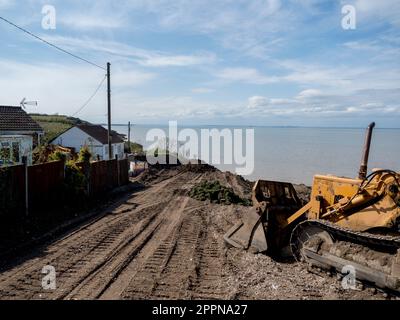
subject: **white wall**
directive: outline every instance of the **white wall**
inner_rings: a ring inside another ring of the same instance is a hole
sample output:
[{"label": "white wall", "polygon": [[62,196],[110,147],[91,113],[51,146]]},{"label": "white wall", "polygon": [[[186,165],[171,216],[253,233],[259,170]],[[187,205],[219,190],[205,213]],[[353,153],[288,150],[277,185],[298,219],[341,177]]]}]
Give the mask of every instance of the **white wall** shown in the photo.
[{"label": "white wall", "polygon": [[[118,159],[124,159],[125,156],[124,151],[124,144],[123,142],[121,143],[117,143],[112,145],[113,147],[113,159],[115,159],[116,155],[118,155]],[[108,160],[108,145],[105,145],[104,148],[104,160]]]},{"label": "white wall", "polygon": [[65,147],[74,148],[77,153],[83,146],[87,145],[95,158],[99,154],[104,159],[104,150],[103,146],[100,142],[93,138],[83,131],[76,127],[74,127],[62,134],[53,141],[53,145],[54,144],[60,145]]},{"label": "white wall", "polygon": [[[78,153],[82,147],[86,145],[89,149],[96,160],[97,155],[101,156],[101,160],[108,160],[108,145],[103,145],[98,141],[93,138],[83,131],[76,127],[74,127],[69,130],[61,135],[53,141],[53,145],[54,144],[60,145],[65,147],[74,148]],[[114,160],[117,154],[119,159],[124,159],[124,142],[120,143],[113,144],[113,158]]]}]

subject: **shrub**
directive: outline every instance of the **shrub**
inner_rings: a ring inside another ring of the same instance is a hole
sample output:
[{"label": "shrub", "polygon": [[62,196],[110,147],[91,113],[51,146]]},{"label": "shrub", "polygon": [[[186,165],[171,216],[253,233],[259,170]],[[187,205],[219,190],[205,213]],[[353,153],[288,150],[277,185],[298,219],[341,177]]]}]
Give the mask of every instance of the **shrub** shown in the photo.
[{"label": "shrub", "polygon": [[[133,153],[139,154],[143,154],[144,150],[143,146],[142,145],[137,143],[131,142],[130,145],[130,152]],[[128,153],[129,149],[129,147],[128,142],[125,142],[124,149],[124,151]]]},{"label": "shrub", "polygon": [[65,169],[65,186],[66,192],[69,198],[81,197],[85,195],[86,189],[86,176],[82,173],[80,168],[72,161],[67,161]]},{"label": "shrub", "polygon": [[88,147],[86,146],[84,146],[80,151],[78,157],[78,162],[83,162],[87,163],[91,161],[92,155]]},{"label": "shrub", "polygon": [[67,155],[64,153],[60,151],[56,151],[49,155],[48,160],[51,161],[63,161],[65,162],[67,158]]}]

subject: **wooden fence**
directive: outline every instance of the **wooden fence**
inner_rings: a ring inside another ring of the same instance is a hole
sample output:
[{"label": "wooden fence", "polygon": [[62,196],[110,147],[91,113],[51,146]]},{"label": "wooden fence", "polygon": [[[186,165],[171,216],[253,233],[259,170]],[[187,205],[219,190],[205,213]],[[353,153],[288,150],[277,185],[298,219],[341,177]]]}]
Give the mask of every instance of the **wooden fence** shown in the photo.
[{"label": "wooden fence", "polygon": [[14,213],[20,213],[24,211],[25,205],[25,166],[19,165],[20,166],[8,167],[4,167],[0,168],[0,217],[8,216]]},{"label": "wooden fence", "polygon": [[78,165],[88,178],[88,191],[90,196],[94,196],[101,195],[117,187],[125,185],[129,183],[129,165],[127,159],[122,160],[118,160],[114,160],[104,161],[100,161],[91,163],[90,168],[85,169],[83,163],[78,163]]},{"label": "wooden fence", "polygon": [[40,210],[44,207],[52,207],[57,205],[62,200],[64,179],[64,163],[61,161],[57,161],[28,167],[28,193],[29,209],[35,211]]},{"label": "wooden fence", "polygon": [[[27,167],[28,189],[28,204],[29,212],[40,212],[63,204],[64,198],[63,192],[65,185],[65,169],[64,162],[58,161]],[[95,197],[102,195],[111,190],[129,183],[128,168],[128,159],[122,160],[115,160],[94,162],[85,170],[82,164],[79,166],[88,179],[88,196]],[[5,167],[0,168],[0,217],[25,213],[25,191],[26,189],[25,168],[24,164],[19,166]]]}]

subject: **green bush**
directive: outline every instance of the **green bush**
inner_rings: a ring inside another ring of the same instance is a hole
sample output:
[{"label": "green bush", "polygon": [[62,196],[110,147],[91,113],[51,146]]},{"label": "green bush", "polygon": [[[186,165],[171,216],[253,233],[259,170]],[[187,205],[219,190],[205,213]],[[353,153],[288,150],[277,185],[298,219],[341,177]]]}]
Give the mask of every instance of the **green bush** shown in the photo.
[{"label": "green bush", "polygon": [[85,195],[87,183],[85,175],[82,173],[80,168],[72,161],[67,161],[65,169],[65,187],[68,198],[72,198],[81,197]]},{"label": "green bush", "polygon": [[206,181],[199,184],[192,188],[189,194],[191,197],[197,200],[202,201],[210,200],[212,203],[225,204],[225,205],[238,204],[246,206],[252,206],[251,200],[247,199],[243,199],[234,193],[233,189],[221,185],[219,181],[215,181],[211,182]]},{"label": "green bush", "polygon": [[56,151],[49,155],[48,160],[51,161],[63,161],[65,162],[67,158],[67,155],[64,153],[60,151]]},{"label": "green bush", "polygon": [[83,162],[87,163],[91,161],[92,155],[88,147],[86,146],[84,146],[80,151],[78,155],[78,162]]},{"label": "green bush", "polygon": [[[130,145],[130,152],[133,153],[139,154],[143,154],[144,150],[143,146],[140,144],[133,142],[131,142]],[[125,142],[124,148],[125,152],[127,152],[129,151],[129,147],[128,142]]]}]

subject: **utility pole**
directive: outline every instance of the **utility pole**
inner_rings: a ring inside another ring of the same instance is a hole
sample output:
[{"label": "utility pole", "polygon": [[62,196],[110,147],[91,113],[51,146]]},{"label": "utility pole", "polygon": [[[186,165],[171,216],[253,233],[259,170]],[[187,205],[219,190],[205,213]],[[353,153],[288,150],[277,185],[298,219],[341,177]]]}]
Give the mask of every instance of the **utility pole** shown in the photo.
[{"label": "utility pole", "polygon": [[128,152],[130,155],[131,151],[131,138],[130,140],[131,136],[131,122],[128,122]]},{"label": "utility pole", "polygon": [[107,86],[108,106],[108,140],[109,156],[109,160],[112,160],[113,158],[112,146],[111,129],[111,89],[110,68],[111,64],[109,63],[107,63]]}]

